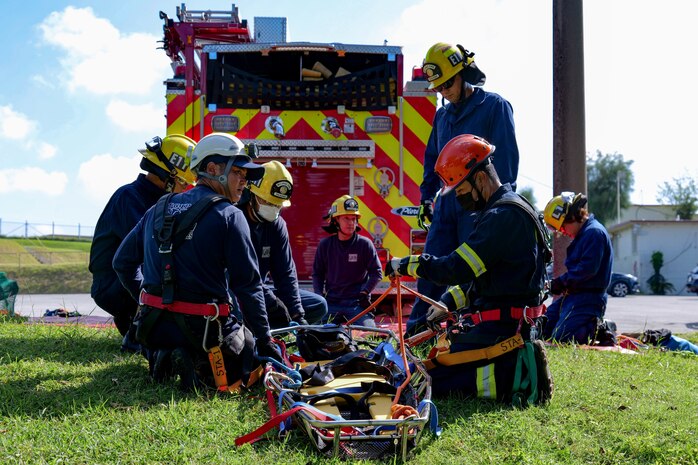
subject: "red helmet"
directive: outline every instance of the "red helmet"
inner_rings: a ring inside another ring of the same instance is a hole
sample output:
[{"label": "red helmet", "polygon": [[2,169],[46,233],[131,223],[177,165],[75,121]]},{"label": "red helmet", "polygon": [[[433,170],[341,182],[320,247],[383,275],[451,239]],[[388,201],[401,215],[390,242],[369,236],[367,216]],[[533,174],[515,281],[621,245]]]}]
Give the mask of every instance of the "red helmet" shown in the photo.
[{"label": "red helmet", "polygon": [[489,143],[484,138],[469,134],[457,136],[450,140],[442,149],[435,164],[435,171],[444,183],[444,193],[456,187],[462,182],[469,179],[479,167],[485,166],[489,163],[495,150],[495,146]]}]

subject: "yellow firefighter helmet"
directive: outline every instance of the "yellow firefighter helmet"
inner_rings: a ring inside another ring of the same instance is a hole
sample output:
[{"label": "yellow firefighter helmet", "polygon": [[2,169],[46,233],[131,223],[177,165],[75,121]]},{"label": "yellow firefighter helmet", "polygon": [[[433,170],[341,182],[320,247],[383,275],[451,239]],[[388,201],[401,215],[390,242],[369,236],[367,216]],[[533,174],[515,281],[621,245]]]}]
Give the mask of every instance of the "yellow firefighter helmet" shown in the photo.
[{"label": "yellow firefighter helmet", "polygon": [[343,195],[333,202],[327,214],[323,218],[331,221],[338,216],[347,215],[354,215],[358,217],[361,216],[358,203],[354,198],[348,195]]},{"label": "yellow firefighter helmet", "polygon": [[563,224],[569,214],[575,215],[578,209],[586,205],[586,198],[583,194],[566,191],[557,196],[553,197],[547,204],[544,210],[544,219],[547,225],[557,231],[561,231]]},{"label": "yellow firefighter helmet", "polygon": [[146,149],[138,150],[144,157],[141,163],[141,168],[148,172],[155,174],[166,183],[167,190],[170,191],[172,186],[175,181],[183,185],[192,185],[195,181],[195,177],[190,168],[191,156],[196,144],[193,140],[183,135],[176,134],[167,136],[164,138],[156,137],[145,143]]},{"label": "yellow firefighter helmet", "polygon": [[264,175],[261,180],[250,182],[249,187],[252,193],[258,197],[274,205],[281,207],[288,207],[291,205],[290,198],[292,194],[293,186],[293,180],[291,175],[284,165],[278,161],[274,160],[261,165],[264,167]]},{"label": "yellow firefighter helmet", "polygon": [[423,62],[422,69],[424,75],[429,83],[428,89],[432,90],[444,84],[465,69],[465,71],[462,75],[464,80],[473,85],[480,86],[485,84],[485,74],[478,69],[474,61],[474,53],[470,52],[459,45],[455,46],[442,42],[438,42],[429,49]]}]

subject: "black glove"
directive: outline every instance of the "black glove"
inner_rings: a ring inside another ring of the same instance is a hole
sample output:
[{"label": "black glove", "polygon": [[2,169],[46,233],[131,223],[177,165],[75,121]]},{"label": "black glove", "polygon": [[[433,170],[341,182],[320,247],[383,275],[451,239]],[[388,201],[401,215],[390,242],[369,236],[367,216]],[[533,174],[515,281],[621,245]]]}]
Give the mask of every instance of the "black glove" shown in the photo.
[{"label": "black glove", "polygon": [[270,339],[265,342],[260,344],[257,340],[256,347],[256,352],[259,357],[268,357],[273,359],[283,364],[284,364],[283,360],[276,344]]},{"label": "black glove", "polygon": [[560,278],[559,277],[554,279],[550,282],[550,290],[551,294],[556,295],[562,294],[565,290],[565,287]]},{"label": "black glove", "polygon": [[277,297],[270,299],[266,299],[266,305],[268,321],[271,328],[274,329],[288,327],[291,320],[288,310],[284,303]]},{"label": "black glove", "polygon": [[360,293],[359,302],[359,306],[364,309],[368,308],[371,304],[371,298],[370,294],[363,292]]},{"label": "black glove", "polygon": [[291,317],[292,320],[300,325],[307,325],[309,324],[307,320],[303,317],[305,316],[299,313]]},{"label": "black glove", "polygon": [[432,200],[425,200],[421,203],[418,215],[418,226],[427,232],[433,219],[433,215],[434,209]]}]

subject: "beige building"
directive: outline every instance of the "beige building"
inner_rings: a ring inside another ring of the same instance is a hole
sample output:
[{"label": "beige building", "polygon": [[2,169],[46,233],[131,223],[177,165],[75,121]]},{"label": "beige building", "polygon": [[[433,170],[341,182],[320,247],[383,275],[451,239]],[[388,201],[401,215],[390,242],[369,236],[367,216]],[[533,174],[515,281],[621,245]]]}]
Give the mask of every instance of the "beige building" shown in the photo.
[{"label": "beige building", "polygon": [[667,281],[673,284],[677,293],[688,294],[685,288],[688,273],[698,264],[698,220],[677,220],[671,206],[661,205],[634,205],[621,212],[621,222],[607,227],[608,231],[611,236],[614,250],[614,272],[629,273],[637,276],[643,293],[651,294],[647,280],[654,272],[650,259],[654,251],[662,251],[664,258],[664,265],[660,271]]}]

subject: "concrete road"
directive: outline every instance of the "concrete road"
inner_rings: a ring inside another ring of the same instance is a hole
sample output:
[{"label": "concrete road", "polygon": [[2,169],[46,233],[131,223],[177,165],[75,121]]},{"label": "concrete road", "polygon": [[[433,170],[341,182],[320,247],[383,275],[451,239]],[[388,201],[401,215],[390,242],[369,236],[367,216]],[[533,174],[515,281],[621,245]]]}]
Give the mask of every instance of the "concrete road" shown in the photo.
[{"label": "concrete road", "polygon": [[[606,317],[616,322],[619,333],[642,332],[647,329],[655,329],[666,328],[677,334],[698,331],[698,296],[654,296],[633,295],[622,298],[609,297],[608,302]],[[26,316],[39,317],[43,315],[46,309],[64,308],[70,311],[76,310],[85,315],[109,318],[110,315],[98,307],[88,294],[46,295],[25,295],[19,294],[14,305],[16,313]]]},{"label": "concrete road", "polygon": [[43,316],[45,311],[59,308],[63,308],[69,311],[73,311],[77,310],[80,314],[85,315],[104,317],[112,317],[109,314],[97,306],[89,294],[20,294],[16,297],[15,304],[15,313],[25,316],[34,317],[39,317]]},{"label": "concrete road", "polygon": [[655,329],[666,328],[677,334],[692,332],[698,331],[698,295],[662,296],[631,295],[623,298],[609,297],[607,307],[606,318],[615,321],[620,333],[643,332],[647,329]]}]

